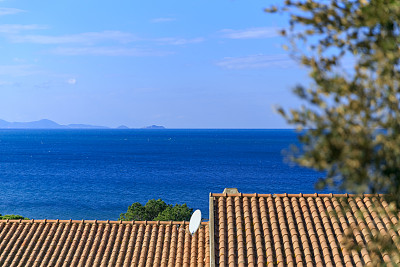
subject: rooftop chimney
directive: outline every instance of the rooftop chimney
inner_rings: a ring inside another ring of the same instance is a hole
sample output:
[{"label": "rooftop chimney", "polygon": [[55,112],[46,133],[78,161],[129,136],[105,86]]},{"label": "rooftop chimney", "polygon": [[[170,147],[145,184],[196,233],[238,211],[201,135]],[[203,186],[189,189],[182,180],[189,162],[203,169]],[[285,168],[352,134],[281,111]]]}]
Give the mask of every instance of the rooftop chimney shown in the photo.
[{"label": "rooftop chimney", "polygon": [[225,188],[223,192],[224,193],[231,194],[235,194],[239,193],[238,189],[236,188]]}]

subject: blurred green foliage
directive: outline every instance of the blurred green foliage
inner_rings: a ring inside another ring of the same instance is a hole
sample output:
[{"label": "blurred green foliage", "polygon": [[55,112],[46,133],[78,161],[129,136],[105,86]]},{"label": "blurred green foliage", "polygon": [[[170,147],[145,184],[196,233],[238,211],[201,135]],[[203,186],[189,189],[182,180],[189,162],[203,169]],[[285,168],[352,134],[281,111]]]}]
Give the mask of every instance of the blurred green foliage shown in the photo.
[{"label": "blurred green foliage", "polygon": [[192,213],[193,209],[188,208],[186,204],[178,205],[177,203],[174,207],[172,204],[167,204],[160,199],[157,200],[153,199],[147,202],[144,206],[140,203],[136,202],[129,206],[127,212],[120,215],[119,220],[125,221],[129,221],[133,220],[138,221],[176,221],[189,221]]},{"label": "blurred green foliage", "polygon": [[[293,150],[292,159],[300,165],[326,172],[326,176],[317,184],[318,188],[334,188],[356,193],[387,193],[386,199],[394,205],[394,214],[398,213],[400,205],[400,37],[400,1],[396,0],[294,0],[287,0],[280,6],[273,6],[265,11],[272,13],[290,14],[290,27],[281,31],[288,41],[287,48],[293,58],[308,70],[312,82],[308,85],[297,85],[293,92],[303,101],[300,108],[287,110],[280,107],[279,111],[290,124],[295,125],[300,132],[299,137],[301,145]],[[390,250],[385,238],[374,233],[374,238],[369,251]],[[400,242],[396,241],[390,254],[395,264],[400,263],[398,250]],[[378,266],[381,255],[371,261]]]},{"label": "blurred green foliage", "polygon": [[322,188],[330,186],[357,193],[371,192],[390,193],[396,204],[400,206],[400,27],[400,1],[387,0],[295,1],[287,0],[282,7],[272,7],[266,11],[273,12],[289,12],[291,28],[282,30],[282,34],[287,37],[290,43],[289,50],[294,59],[307,68],[312,82],[308,85],[299,85],[294,88],[294,93],[304,102],[300,108],[288,110],[280,108],[279,112],[293,125],[299,130],[308,129],[300,134],[301,147],[293,158],[299,165],[310,167],[320,171],[326,171],[326,176],[318,185]]}]

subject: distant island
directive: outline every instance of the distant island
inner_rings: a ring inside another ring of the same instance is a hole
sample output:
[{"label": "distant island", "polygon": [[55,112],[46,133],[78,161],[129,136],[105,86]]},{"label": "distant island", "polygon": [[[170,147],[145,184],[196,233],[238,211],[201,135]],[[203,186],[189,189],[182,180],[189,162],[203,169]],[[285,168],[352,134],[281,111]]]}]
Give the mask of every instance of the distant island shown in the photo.
[{"label": "distant island", "polygon": [[82,124],[74,124],[62,125],[50,120],[46,119],[41,119],[43,120],[28,122],[9,122],[4,120],[0,120],[0,129],[108,129],[108,127],[102,126],[98,126]]},{"label": "distant island", "polygon": [[[91,125],[85,124],[73,124],[63,125],[47,119],[37,120],[39,121],[25,122],[10,122],[0,119],[0,129],[112,129],[112,128],[104,126]],[[153,125],[148,126],[141,129],[166,129],[162,126]],[[124,125],[119,125],[116,129],[132,129]]]},{"label": "distant island", "polygon": [[150,126],[145,127],[142,129],[165,129],[165,127],[163,126],[152,125]]},{"label": "distant island", "polygon": [[116,128],[117,129],[128,129],[130,128],[124,125],[121,125]]}]

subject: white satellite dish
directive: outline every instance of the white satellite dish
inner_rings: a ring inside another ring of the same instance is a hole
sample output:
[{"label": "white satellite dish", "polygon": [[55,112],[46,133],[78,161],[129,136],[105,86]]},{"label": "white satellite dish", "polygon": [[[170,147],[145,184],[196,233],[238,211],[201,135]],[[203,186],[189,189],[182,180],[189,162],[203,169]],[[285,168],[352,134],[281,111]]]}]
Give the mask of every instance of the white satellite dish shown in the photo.
[{"label": "white satellite dish", "polygon": [[198,229],[201,223],[201,212],[198,208],[192,215],[190,220],[189,227],[189,232],[193,235]]}]

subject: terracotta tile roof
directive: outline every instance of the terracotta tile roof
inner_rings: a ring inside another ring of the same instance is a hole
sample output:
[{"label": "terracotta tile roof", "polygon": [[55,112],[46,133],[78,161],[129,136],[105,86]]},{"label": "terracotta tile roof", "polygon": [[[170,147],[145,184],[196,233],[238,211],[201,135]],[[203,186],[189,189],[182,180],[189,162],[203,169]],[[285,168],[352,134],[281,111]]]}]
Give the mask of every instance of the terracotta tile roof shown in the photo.
[{"label": "terracotta tile roof", "polygon": [[[377,231],[384,233],[388,231],[394,241],[398,240],[400,232],[393,231],[390,226],[398,222],[399,214],[392,214],[386,202],[378,195],[365,195],[361,197],[347,194],[341,195],[323,194],[279,194],[275,195],[267,194],[210,194],[210,236],[213,236],[214,244],[211,244],[211,264],[223,266],[355,266],[365,266],[371,261],[370,256],[364,248],[359,252],[348,252],[342,244],[345,231],[354,225],[360,225],[361,232],[354,232],[355,242],[368,243],[373,233]],[[381,209],[385,213],[378,216],[373,206]],[[388,255],[380,255],[384,262],[390,261]],[[356,215],[360,213],[364,216],[365,222],[361,221]],[[344,205],[351,208],[343,209]]]},{"label": "terracotta tile roof", "polygon": [[[378,232],[388,233],[396,245],[400,242],[400,230],[393,230],[392,225],[399,223],[400,215],[392,213],[388,205],[380,195],[363,195],[365,196],[322,194],[235,194],[210,194],[210,221],[202,223],[195,235],[191,236],[188,230],[188,222],[129,222],[111,221],[7,220],[0,220],[0,266],[215,266],[366,266],[371,260],[368,251],[362,248],[359,252],[347,251],[342,244],[344,233],[355,225],[360,226],[360,231],[354,231],[355,242],[363,244],[370,242],[373,234]],[[379,255],[384,263],[390,261],[389,255]],[[357,214],[362,214],[365,220],[360,220]],[[383,212],[377,215],[376,208]]]},{"label": "terracotta tile roof", "polygon": [[145,222],[79,221],[39,220],[41,221],[1,220],[0,225],[0,266],[208,266],[210,257],[209,246],[208,223],[203,223],[197,232],[192,237],[188,230],[188,222]]}]

